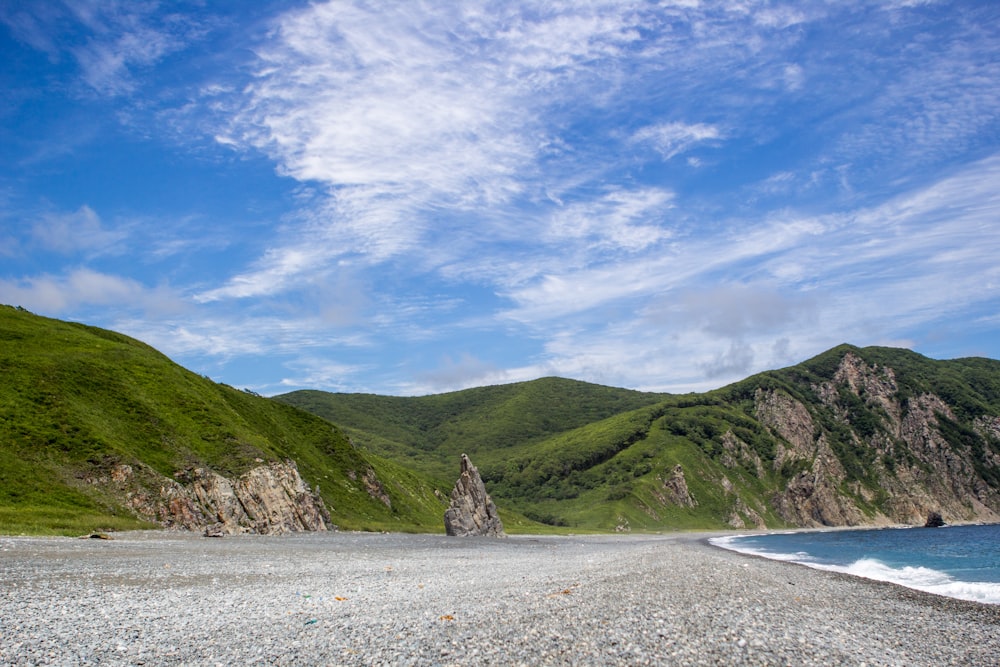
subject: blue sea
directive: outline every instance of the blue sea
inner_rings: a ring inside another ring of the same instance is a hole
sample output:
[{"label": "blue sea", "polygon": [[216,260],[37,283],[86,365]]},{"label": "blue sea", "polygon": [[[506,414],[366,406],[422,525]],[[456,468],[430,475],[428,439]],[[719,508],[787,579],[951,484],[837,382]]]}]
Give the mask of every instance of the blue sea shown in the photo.
[{"label": "blue sea", "polygon": [[905,528],[787,532],[719,537],[710,539],[711,544],[727,549],[888,582],[944,596],[990,604],[1000,604],[1000,525],[969,525],[935,528]]}]

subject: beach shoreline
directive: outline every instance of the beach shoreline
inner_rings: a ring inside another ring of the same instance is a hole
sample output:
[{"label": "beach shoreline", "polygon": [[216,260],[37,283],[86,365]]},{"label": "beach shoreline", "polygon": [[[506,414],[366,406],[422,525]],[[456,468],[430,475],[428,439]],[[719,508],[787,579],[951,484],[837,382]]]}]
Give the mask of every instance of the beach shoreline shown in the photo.
[{"label": "beach shoreline", "polygon": [[888,665],[995,664],[1000,651],[1000,607],[942,597],[889,584],[731,551],[707,543],[717,532],[642,535],[514,536],[501,540],[401,534],[339,533],[210,539],[182,533],[147,531],[114,535],[113,541],[0,536],[0,664],[402,664],[425,665],[500,664],[847,664]]}]

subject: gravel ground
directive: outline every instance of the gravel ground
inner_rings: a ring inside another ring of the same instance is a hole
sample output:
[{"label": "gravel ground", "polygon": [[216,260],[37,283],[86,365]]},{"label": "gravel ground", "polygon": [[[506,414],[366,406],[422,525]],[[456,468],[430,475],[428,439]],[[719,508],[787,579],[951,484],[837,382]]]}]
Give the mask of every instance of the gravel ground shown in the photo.
[{"label": "gravel ground", "polygon": [[153,532],[118,534],[114,540],[0,537],[0,665],[168,664],[225,665],[479,665],[483,664],[662,665],[838,665],[1000,665],[1000,607],[955,601],[892,586],[728,552],[704,544],[703,535],[470,538],[418,535],[341,533],[211,539],[185,534]]}]

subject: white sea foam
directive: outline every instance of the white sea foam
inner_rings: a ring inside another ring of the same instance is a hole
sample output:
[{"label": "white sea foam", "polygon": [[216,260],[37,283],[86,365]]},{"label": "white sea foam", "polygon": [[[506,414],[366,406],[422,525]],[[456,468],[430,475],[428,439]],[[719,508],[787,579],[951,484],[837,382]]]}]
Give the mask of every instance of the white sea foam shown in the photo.
[{"label": "white sea foam", "polygon": [[878,560],[869,558],[860,559],[846,566],[818,563],[808,554],[803,552],[789,553],[772,553],[739,544],[739,539],[747,535],[710,538],[710,543],[719,547],[743,553],[765,557],[770,559],[796,563],[823,570],[839,572],[874,580],[889,582],[913,589],[953,598],[989,604],[1000,604],[1000,583],[986,582],[974,582],[958,580],[946,573],[929,568],[908,566],[892,567]]},{"label": "white sea foam", "polygon": [[837,566],[812,563],[802,563],[816,568],[842,572],[860,577],[893,583],[914,589],[949,597],[991,604],[1000,604],[1000,583],[984,582],[973,582],[958,580],[948,574],[931,568],[907,566],[893,567],[874,559],[861,559],[847,566]]},{"label": "white sea foam", "polygon": [[716,546],[737,552],[765,557],[774,560],[778,560],[813,565],[811,554],[801,551],[793,553],[774,553],[758,549],[738,543],[738,539],[749,536],[745,535],[736,535],[734,536],[715,537],[708,539],[710,543]]}]

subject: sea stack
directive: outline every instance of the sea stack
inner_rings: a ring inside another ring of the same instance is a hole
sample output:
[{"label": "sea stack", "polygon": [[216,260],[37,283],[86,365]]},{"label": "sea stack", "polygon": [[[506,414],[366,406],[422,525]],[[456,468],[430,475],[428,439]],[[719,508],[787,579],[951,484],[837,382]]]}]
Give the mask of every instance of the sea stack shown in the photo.
[{"label": "sea stack", "polygon": [[461,455],[461,472],[450,497],[450,505],[444,516],[445,529],[448,536],[477,536],[506,537],[495,505],[487,493],[483,482],[476,468],[466,454]]}]

